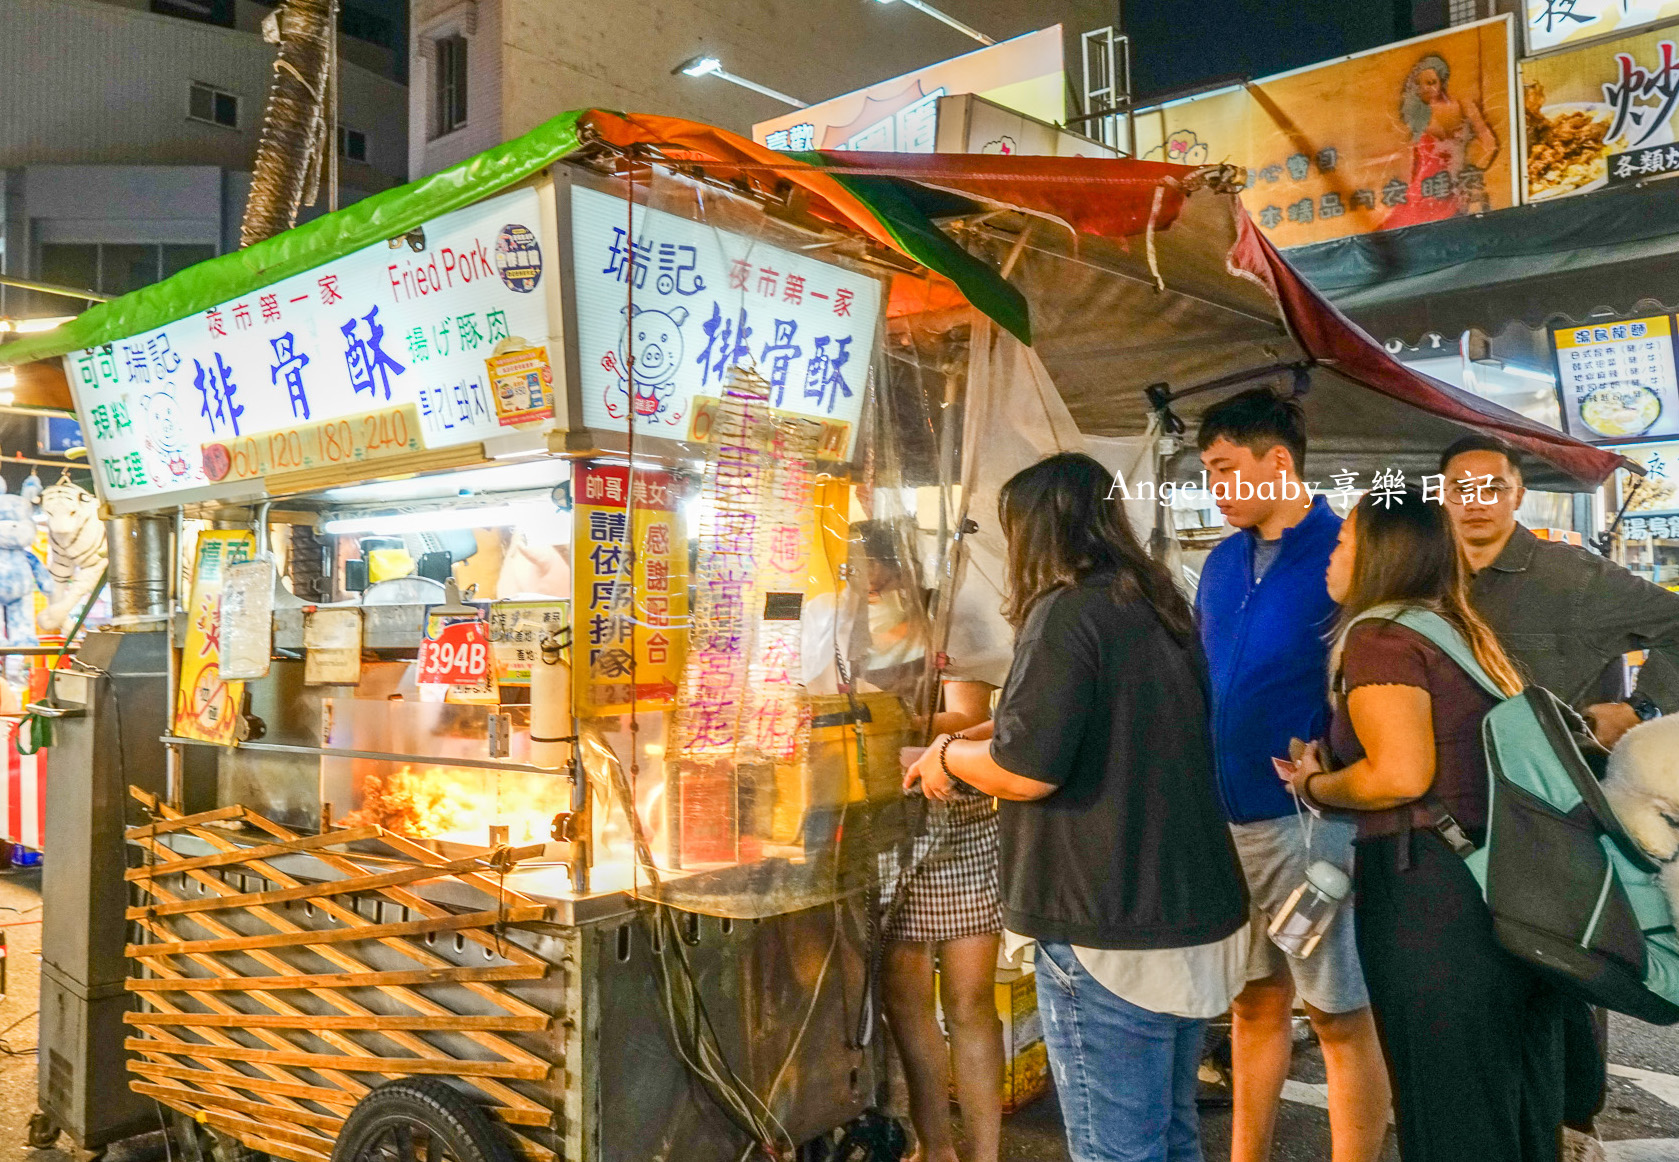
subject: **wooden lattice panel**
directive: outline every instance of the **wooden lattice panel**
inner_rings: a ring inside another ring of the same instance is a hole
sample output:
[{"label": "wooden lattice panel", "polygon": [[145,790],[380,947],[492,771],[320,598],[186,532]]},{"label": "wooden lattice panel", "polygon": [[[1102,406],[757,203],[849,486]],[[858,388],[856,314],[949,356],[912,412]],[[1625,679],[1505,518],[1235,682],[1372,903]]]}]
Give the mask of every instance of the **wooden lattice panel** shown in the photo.
[{"label": "wooden lattice panel", "polygon": [[[296,1162],[326,1162],[347,1113],[368,1090],[392,1078],[424,1074],[449,1076],[470,1085],[526,1158],[552,1162],[556,1154],[520,1129],[555,1129],[552,1105],[508,1084],[521,1081],[540,1092],[559,1065],[510,1041],[507,1034],[544,1034],[556,1018],[508,992],[503,983],[541,979],[553,970],[548,961],[500,936],[502,928],[543,918],[546,909],[500,882],[508,868],[542,848],[506,849],[491,856],[448,861],[421,845],[373,826],[300,835],[239,805],[186,816],[139,789],[130,789],[156,820],[126,833],[152,861],[126,873],[145,899],[126,913],[146,938],[126,948],[132,970],[126,985],[144,1007],[128,1014],[131,1088],[258,1150]],[[411,886],[452,877],[490,898],[491,908],[459,914],[421,897]],[[394,870],[370,872],[367,861],[333,849],[375,839],[408,862]],[[441,934],[475,945],[496,962],[479,967],[454,964],[431,948]],[[340,877],[305,883],[274,866],[273,859],[305,854]],[[213,852],[186,858],[161,841],[169,833],[190,834]],[[244,823],[270,837],[260,845],[236,842],[222,825]],[[448,1053],[450,1041],[474,1046],[470,1058]],[[384,923],[386,909],[405,918]],[[310,924],[291,919],[301,907]],[[471,1005],[445,1003],[466,995]]]}]

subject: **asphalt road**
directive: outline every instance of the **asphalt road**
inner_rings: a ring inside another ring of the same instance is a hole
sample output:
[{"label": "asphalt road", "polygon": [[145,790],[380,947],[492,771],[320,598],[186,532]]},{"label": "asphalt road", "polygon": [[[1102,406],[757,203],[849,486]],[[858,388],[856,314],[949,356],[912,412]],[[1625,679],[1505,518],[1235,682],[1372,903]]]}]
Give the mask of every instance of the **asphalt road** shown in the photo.
[{"label": "asphalt road", "polygon": [[[9,940],[7,995],[0,999],[0,1162],[86,1162],[88,1155],[64,1146],[49,1150],[32,1150],[25,1144],[25,1124],[37,1106],[35,1056],[40,904],[38,871],[0,872],[0,923]],[[1614,1018],[1611,1025],[1612,1090],[1600,1124],[1612,1162],[1679,1162],[1679,1029],[1657,1029],[1626,1018]],[[1279,1124],[1273,1162],[1329,1162],[1328,1121],[1322,1107],[1323,1063],[1314,1046],[1299,1045]],[[1011,1162],[1063,1162],[1068,1158],[1053,1094],[1006,1119],[1003,1156]],[[1209,1160],[1228,1158],[1229,1112],[1213,1108],[1203,1115],[1204,1153]],[[122,1162],[119,1149],[113,1149],[107,1162]],[[1397,1161],[1390,1142],[1389,1159]]]},{"label": "asphalt road", "polygon": [[[1614,1015],[1610,1029],[1611,1083],[1605,1109],[1597,1120],[1610,1162],[1679,1162],[1679,1027],[1661,1029]],[[1272,1162],[1330,1162],[1328,1118],[1323,1108],[1323,1063],[1315,1044],[1296,1045],[1295,1059],[1280,1115]],[[1004,1136],[1004,1157],[1013,1162],[1064,1162],[1068,1157],[1053,1094],[1007,1119]],[[1203,1112],[1203,1148],[1208,1160],[1228,1159],[1230,1122],[1228,1110],[1210,1109]],[[1398,1162],[1391,1134],[1384,1162]]]}]

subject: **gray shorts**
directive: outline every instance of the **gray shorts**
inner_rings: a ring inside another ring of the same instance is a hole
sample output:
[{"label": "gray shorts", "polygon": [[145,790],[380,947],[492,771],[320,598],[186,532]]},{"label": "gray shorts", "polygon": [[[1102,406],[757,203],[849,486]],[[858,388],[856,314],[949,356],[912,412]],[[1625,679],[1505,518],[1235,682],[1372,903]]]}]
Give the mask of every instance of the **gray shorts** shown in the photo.
[{"label": "gray shorts", "polygon": [[[1267,926],[1304,878],[1309,861],[1299,820],[1291,816],[1245,824],[1230,825],[1250,892],[1252,907],[1251,940],[1247,979],[1252,981],[1291,973],[1298,994],[1315,1009],[1330,1014],[1350,1012],[1370,1005],[1356,946],[1352,899],[1345,901],[1313,954],[1303,961],[1288,956],[1267,937]],[[1352,866],[1352,843],[1357,831],[1353,823],[1321,818],[1313,823],[1311,859],[1325,859],[1350,872]]]}]

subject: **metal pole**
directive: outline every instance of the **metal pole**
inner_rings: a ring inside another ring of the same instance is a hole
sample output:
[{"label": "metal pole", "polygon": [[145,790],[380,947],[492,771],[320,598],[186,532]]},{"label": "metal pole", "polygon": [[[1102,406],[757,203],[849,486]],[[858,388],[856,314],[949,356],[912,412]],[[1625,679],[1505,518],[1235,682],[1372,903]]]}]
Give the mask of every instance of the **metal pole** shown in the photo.
[{"label": "metal pole", "polygon": [[938,20],[959,32],[986,45],[994,45],[996,41],[968,25],[936,8],[924,0],[902,0],[906,5]]},{"label": "metal pole", "polygon": [[113,296],[78,288],[74,288],[57,284],[19,278],[11,275],[0,275],[0,285],[35,291],[60,297],[78,299],[89,302],[108,302]]},{"label": "metal pole", "polygon": [[340,119],[339,64],[340,9],[336,2],[332,8],[330,28],[329,61],[329,80],[331,92],[331,127],[330,140],[326,146],[329,152],[328,212],[335,212],[339,207],[339,141],[342,130]]},{"label": "metal pole", "polygon": [[[176,507],[172,518],[166,548],[165,567],[167,571],[165,587],[166,629],[166,678],[165,705],[169,732],[173,736],[179,669],[176,634],[176,613],[179,597],[180,557],[184,518],[183,510]],[[184,801],[182,769],[183,753],[179,744],[165,745],[165,791],[167,800],[179,811]]]},{"label": "metal pole", "polygon": [[809,104],[791,96],[718,67],[713,71],[713,75],[764,96],[796,108],[807,108]]}]

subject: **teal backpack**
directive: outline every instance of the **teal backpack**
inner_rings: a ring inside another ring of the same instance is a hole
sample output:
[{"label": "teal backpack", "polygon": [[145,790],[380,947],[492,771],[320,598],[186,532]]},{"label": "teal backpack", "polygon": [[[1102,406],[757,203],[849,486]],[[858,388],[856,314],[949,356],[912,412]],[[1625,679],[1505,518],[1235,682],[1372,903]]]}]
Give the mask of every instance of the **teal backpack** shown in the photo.
[{"label": "teal backpack", "polygon": [[1590,737],[1579,715],[1549,691],[1535,685],[1507,698],[1487,675],[1458,631],[1439,614],[1421,608],[1388,606],[1361,616],[1398,623],[1429,639],[1499,702],[1485,717],[1482,730],[1490,781],[1487,841],[1465,857],[1493,916],[1496,937],[1503,948],[1586,1002],[1665,1026],[1679,1022],[1679,942],[1672,912],[1659,879],[1660,868],[1624,830],[1605,797],[1578,740]]}]

